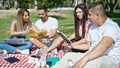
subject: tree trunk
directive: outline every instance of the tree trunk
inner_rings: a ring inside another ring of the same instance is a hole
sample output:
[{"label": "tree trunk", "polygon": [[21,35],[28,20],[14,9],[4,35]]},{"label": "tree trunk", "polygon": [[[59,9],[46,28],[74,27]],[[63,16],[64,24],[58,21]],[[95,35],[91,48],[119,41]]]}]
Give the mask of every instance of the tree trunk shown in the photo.
[{"label": "tree trunk", "polygon": [[2,9],[6,9],[6,0],[3,0],[2,3]]},{"label": "tree trunk", "polygon": [[37,7],[37,0],[34,0],[35,10]]},{"label": "tree trunk", "polygon": [[17,9],[18,5],[18,4],[17,0],[14,0],[14,8]]},{"label": "tree trunk", "polygon": [[110,8],[110,15],[112,18],[113,14],[114,8]]},{"label": "tree trunk", "polygon": [[116,5],[118,0],[106,0],[108,7],[109,5],[110,10],[110,14],[108,15],[113,16],[114,9]]},{"label": "tree trunk", "polygon": [[79,4],[83,3],[83,0],[74,0],[75,7],[78,3]]},{"label": "tree trunk", "polygon": [[70,7],[70,0],[67,0],[67,7]]}]

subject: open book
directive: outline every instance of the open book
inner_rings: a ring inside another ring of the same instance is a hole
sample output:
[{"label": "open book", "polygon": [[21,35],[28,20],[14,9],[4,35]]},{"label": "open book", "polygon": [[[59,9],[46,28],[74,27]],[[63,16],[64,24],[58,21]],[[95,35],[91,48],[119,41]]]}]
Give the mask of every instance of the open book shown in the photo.
[{"label": "open book", "polygon": [[31,30],[30,35],[31,37],[36,35],[40,36],[41,35],[46,35],[47,33],[47,31],[45,29],[39,30],[34,26],[29,29]]},{"label": "open book", "polygon": [[62,37],[67,43],[72,43],[72,41],[63,33],[59,31],[57,31],[58,35]]},{"label": "open book", "polygon": [[47,31],[45,30],[43,30],[35,32],[33,29],[30,34],[31,37],[35,35],[36,33],[39,37],[41,35],[46,35],[47,33]]}]

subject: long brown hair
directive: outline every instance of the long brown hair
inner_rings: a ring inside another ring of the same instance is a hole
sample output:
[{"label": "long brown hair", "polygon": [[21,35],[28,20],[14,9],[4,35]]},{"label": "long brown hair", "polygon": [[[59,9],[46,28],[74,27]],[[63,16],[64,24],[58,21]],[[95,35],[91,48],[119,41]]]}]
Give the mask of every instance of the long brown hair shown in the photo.
[{"label": "long brown hair", "polygon": [[[86,21],[88,18],[88,14],[86,5],[82,4],[79,4],[75,7],[74,12],[74,16],[75,30],[75,39],[78,40],[82,38],[84,38],[85,34],[85,25]],[[79,8],[83,11],[83,18],[80,20],[76,15],[76,9]],[[82,27],[82,37],[79,36],[79,28],[80,26],[79,21],[81,21],[82,25],[81,23]]]},{"label": "long brown hair", "polygon": [[[20,31],[24,30],[23,29],[23,20],[24,12],[28,12],[28,13],[30,17],[30,14],[28,10],[23,8],[19,10],[17,14],[17,23],[16,27],[17,25],[17,30]],[[30,19],[28,22],[28,26],[30,23]]]}]

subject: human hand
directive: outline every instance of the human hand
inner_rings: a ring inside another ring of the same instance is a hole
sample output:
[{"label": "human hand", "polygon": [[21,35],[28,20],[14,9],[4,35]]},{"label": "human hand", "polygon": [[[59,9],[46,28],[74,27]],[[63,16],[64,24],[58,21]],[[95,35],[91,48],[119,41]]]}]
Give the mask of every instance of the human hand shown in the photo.
[{"label": "human hand", "polygon": [[25,30],[26,34],[30,34],[32,31],[32,29],[28,27],[27,26],[26,32]]},{"label": "human hand", "polygon": [[74,66],[74,68],[83,68],[87,63],[87,59],[83,58],[79,60],[79,62],[78,60]]},{"label": "human hand", "polygon": [[30,28],[29,30],[28,28],[27,33],[30,34],[31,32]]},{"label": "human hand", "polygon": [[65,42],[63,44],[63,49],[66,53],[67,52],[71,51],[72,47],[69,43]]},{"label": "human hand", "polygon": [[70,50],[71,49],[73,48],[73,45],[70,43],[68,43],[67,46]]},{"label": "human hand", "polygon": [[39,36],[36,34],[35,33],[33,37],[37,39],[39,39],[37,40],[44,38],[41,36]]},{"label": "human hand", "polygon": [[46,38],[48,37],[43,35],[38,35],[38,37],[39,39]]},{"label": "human hand", "polygon": [[66,42],[65,42],[61,45],[66,46],[69,44]]},{"label": "human hand", "polygon": [[31,31],[27,30],[26,29],[25,34],[29,34],[30,32]]}]

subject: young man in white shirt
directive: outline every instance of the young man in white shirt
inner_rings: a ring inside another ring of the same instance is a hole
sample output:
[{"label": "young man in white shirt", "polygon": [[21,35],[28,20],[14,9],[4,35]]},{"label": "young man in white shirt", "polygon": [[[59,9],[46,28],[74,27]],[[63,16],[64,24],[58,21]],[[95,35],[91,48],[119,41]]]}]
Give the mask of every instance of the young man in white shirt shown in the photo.
[{"label": "young man in white shirt", "polygon": [[40,36],[36,35],[31,38],[30,39],[30,40],[33,44],[39,48],[49,47],[52,43],[52,42],[55,38],[57,33],[58,26],[58,22],[57,19],[53,18],[54,17],[49,17],[48,14],[47,7],[44,5],[40,5],[39,7],[38,5],[37,12],[38,10],[38,14],[40,18],[40,19],[35,22],[34,28],[37,28],[40,32],[42,30],[46,30],[47,31],[47,35],[44,35]]}]

